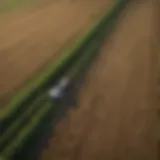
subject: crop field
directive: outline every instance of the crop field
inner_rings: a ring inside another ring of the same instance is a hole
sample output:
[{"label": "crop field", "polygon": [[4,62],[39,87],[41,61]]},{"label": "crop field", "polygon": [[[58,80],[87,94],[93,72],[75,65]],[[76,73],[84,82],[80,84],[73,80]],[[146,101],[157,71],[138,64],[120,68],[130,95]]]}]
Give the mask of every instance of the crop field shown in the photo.
[{"label": "crop field", "polygon": [[117,25],[114,33],[109,40],[107,40],[94,64],[87,75],[83,85],[80,90],[76,106],[72,106],[71,110],[67,111],[66,117],[61,120],[56,127],[56,130],[50,138],[46,147],[43,151],[41,157],[42,160],[51,160],[55,159],[60,160],[132,160],[159,160],[159,118],[157,112],[159,109],[159,103],[155,102],[156,97],[154,85],[155,79],[154,80],[155,65],[154,52],[152,47],[152,43],[155,35],[153,35],[154,26],[153,19],[154,9],[151,1],[146,1],[144,4],[140,5],[138,3],[132,4],[123,16]]},{"label": "crop field", "polygon": [[[154,0],[146,1],[123,1],[118,1],[114,11],[109,12],[98,22],[102,25],[97,25],[91,30],[92,36],[82,38],[83,42],[78,43],[68,52],[62,52],[70,43],[76,40],[101,16],[103,12],[107,10],[112,2],[99,0],[79,0],[43,1],[44,0],[31,3],[25,3],[0,13],[0,22],[1,26],[0,33],[0,90],[1,104],[7,103],[12,95],[22,87],[25,83],[33,78],[41,69],[46,64],[50,62],[54,63],[63,53],[67,56],[61,59],[57,66],[65,65],[60,69],[55,68],[51,71],[55,71],[54,75],[44,74],[40,77],[42,81],[33,83],[32,90],[28,89],[26,94],[20,94],[21,101],[15,99],[9,107],[11,111],[6,110],[2,114],[0,147],[2,150],[0,153],[0,158],[5,159],[12,158],[12,155],[16,153],[15,158],[23,156],[28,152],[27,156],[32,160],[38,159],[45,160],[122,160],[156,160],[160,159],[160,146],[159,87],[159,49],[157,46],[158,37],[156,28],[155,17],[158,18],[155,11]],[[97,55],[87,73],[82,77],[78,77],[77,68],[85,68],[96,53]],[[52,95],[48,95],[51,85],[54,92]],[[103,41],[105,35],[109,36]],[[93,31],[97,27],[97,33]],[[72,60],[65,61],[67,58]],[[43,81],[45,78],[49,81]]]},{"label": "crop field", "polygon": [[31,80],[34,76],[42,67],[45,64],[52,59],[53,61],[59,57],[62,49],[72,42],[89,28],[89,27],[94,21],[98,19],[102,12],[105,11],[109,1],[97,0],[90,1],[82,0],[73,1],[71,0],[63,0],[59,1],[55,0],[54,1],[48,0],[36,0],[31,3],[31,1],[10,0],[4,1],[1,0],[0,3],[0,22],[1,26],[0,31],[0,74],[2,75],[0,81],[0,103],[2,107],[11,99],[12,95],[22,87],[27,81]]}]

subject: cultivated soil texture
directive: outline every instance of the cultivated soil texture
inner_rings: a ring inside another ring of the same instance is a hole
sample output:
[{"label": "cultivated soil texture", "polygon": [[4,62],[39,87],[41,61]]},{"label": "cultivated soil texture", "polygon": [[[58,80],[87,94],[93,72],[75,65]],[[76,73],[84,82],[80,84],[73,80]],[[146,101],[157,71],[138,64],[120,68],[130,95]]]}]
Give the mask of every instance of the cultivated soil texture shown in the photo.
[{"label": "cultivated soil texture", "polygon": [[137,1],[130,5],[122,15],[118,23],[112,36],[101,49],[99,56],[85,78],[84,84],[79,93],[77,103],[79,108],[70,110],[66,113],[66,117],[57,124],[55,136],[51,137],[48,142],[48,146],[43,151],[41,155],[41,160],[124,160],[159,160],[158,150],[159,142],[159,130],[158,105],[156,90],[156,81],[155,66],[156,61],[153,42],[154,42],[154,27],[153,23],[154,17],[154,6],[152,1],[144,1],[140,5]]},{"label": "cultivated soil texture", "polygon": [[[88,29],[99,17],[105,11],[109,3],[109,0],[105,1],[101,0],[91,0],[93,1],[85,0],[40,0],[34,2],[32,6],[31,3],[25,7],[21,8],[16,8],[9,12],[0,12],[0,68],[0,102],[1,106],[10,100],[14,92],[23,86],[26,80],[31,80],[34,76],[42,67],[45,64],[50,60],[56,60],[62,54],[61,50],[69,43],[73,41]],[[4,5],[9,2],[9,0],[5,2],[5,3],[1,0],[0,3]]]}]

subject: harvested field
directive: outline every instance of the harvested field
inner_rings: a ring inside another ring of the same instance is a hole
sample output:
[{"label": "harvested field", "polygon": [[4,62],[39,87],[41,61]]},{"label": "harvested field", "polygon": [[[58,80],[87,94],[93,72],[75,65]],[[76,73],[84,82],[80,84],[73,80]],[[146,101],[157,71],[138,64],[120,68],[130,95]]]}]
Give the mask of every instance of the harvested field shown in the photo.
[{"label": "harvested field", "polygon": [[145,1],[145,3],[140,5],[136,3],[131,5],[129,10],[124,13],[124,17],[117,26],[114,33],[109,42],[107,41],[102,49],[98,59],[88,74],[86,78],[84,87],[80,91],[78,101],[78,109],[73,109],[67,112],[67,116],[61,121],[59,123],[56,128],[56,135],[49,139],[48,146],[43,152],[41,156],[41,160],[95,160],[159,160],[159,149],[158,151],[159,140],[158,136],[159,132],[159,121],[157,113],[159,104],[156,102],[154,71],[155,73],[155,60],[154,53],[152,49],[153,35],[153,15],[154,11],[152,1]]},{"label": "harvested field", "polygon": [[96,0],[91,1],[81,0],[74,1],[70,0],[53,1],[49,0],[43,1],[42,0],[37,2],[37,4],[29,5],[25,8],[3,13],[0,14],[0,22],[1,26],[0,31],[0,75],[2,75],[0,81],[0,102],[1,106],[9,101],[15,90],[21,88],[26,80],[32,79],[35,74],[41,69],[41,67],[51,59],[56,60],[60,55],[60,50],[70,42],[74,40],[78,36],[85,32],[93,22],[98,19],[100,14],[105,10],[110,1]]}]

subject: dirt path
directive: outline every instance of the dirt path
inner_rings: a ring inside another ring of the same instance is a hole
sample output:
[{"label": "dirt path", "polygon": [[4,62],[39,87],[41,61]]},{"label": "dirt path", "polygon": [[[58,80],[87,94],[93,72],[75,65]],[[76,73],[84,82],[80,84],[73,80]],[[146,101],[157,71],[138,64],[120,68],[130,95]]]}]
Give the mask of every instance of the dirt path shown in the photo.
[{"label": "dirt path", "polygon": [[82,0],[73,1],[71,0],[66,0],[56,1],[46,0],[48,1],[43,1],[35,6],[26,9],[0,15],[0,56],[0,73],[1,77],[0,82],[0,101],[1,103],[8,100],[9,96],[11,96],[15,88],[19,87],[23,84],[26,79],[30,79],[46,62],[52,58],[56,59],[60,56],[59,49],[68,41],[70,41],[82,33],[97,19],[96,15],[104,11],[104,8],[106,8],[109,1],[97,0],[90,1]]},{"label": "dirt path", "polygon": [[119,24],[109,44],[108,43],[102,48],[101,53],[97,61],[92,68],[85,81],[85,85],[83,89],[81,89],[78,103],[80,107],[76,110],[69,111],[67,117],[58,124],[56,131],[56,136],[51,138],[49,141],[49,146],[42,154],[42,160],[50,160],[54,159],[61,160],[158,160],[158,140],[157,136],[158,126],[157,128],[158,120],[156,111],[157,104],[154,103],[153,93],[152,60],[151,39],[153,28],[153,8],[151,1],[140,5],[134,4],[126,14]]}]

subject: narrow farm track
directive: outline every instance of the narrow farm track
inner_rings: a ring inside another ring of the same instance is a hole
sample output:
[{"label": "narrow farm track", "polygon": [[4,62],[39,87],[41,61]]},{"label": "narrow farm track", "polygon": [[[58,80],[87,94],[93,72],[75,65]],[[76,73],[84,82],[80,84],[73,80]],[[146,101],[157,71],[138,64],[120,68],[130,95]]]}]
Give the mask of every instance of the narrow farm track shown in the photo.
[{"label": "narrow farm track", "polygon": [[25,81],[33,78],[34,74],[38,72],[41,67],[50,59],[57,59],[60,55],[60,49],[62,48],[72,41],[78,36],[83,33],[98,19],[102,12],[106,10],[106,8],[110,1],[96,0],[91,1],[81,0],[74,1],[70,0],[53,1],[49,0],[45,1],[41,0],[40,3],[34,5],[23,9],[12,12],[0,14],[0,25],[1,23],[0,32],[0,74],[2,75],[0,81],[0,103],[2,107],[4,102],[8,102],[8,101],[16,89],[21,87]]},{"label": "narrow farm track", "polygon": [[124,14],[124,18],[121,19],[110,40],[103,47],[99,56],[85,79],[85,83],[79,94],[78,103],[78,109],[68,111],[66,117],[57,124],[56,131],[56,135],[49,139],[48,146],[43,152],[41,156],[41,160],[95,160],[158,160],[158,139],[157,135],[158,129],[157,104],[155,102],[153,97],[154,93],[153,84],[154,80],[152,75],[154,68],[152,68],[153,64],[153,52],[151,42],[153,35],[153,6],[151,1],[147,1],[142,4],[133,3],[130,7]]}]

